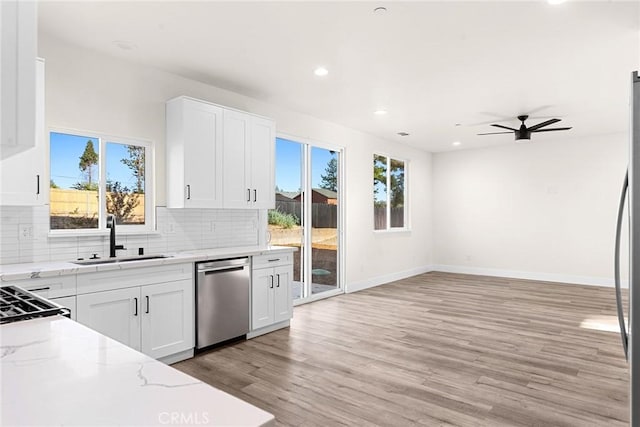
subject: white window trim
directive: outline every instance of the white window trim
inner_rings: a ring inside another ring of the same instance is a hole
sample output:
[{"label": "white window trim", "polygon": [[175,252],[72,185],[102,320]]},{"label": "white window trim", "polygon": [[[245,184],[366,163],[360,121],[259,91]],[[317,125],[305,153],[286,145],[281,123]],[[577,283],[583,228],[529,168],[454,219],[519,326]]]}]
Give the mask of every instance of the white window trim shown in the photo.
[{"label": "white window trim", "polygon": [[[405,158],[390,155],[384,152],[373,152],[371,158],[378,156],[387,158],[386,179],[386,191],[387,195],[386,206],[386,228],[382,229],[375,229],[375,223],[373,230],[375,234],[411,232],[409,221],[409,202],[408,198],[409,190],[409,160]],[[391,160],[400,161],[404,163],[404,184],[403,223],[403,227],[391,227],[391,214],[390,191],[390,176],[391,172],[390,167]],[[375,198],[373,198],[373,202],[375,203]],[[372,208],[376,205],[373,203]]]},{"label": "white window trim", "polygon": [[133,145],[145,147],[145,225],[117,225],[118,234],[125,235],[140,235],[157,233],[155,229],[155,193],[154,189],[155,165],[155,154],[154,145],[151,141],[140,138],[122,137],[93,131],[69,128],[49,127],[47,135],[47,171],[51,180],[50,164],[51,160],[50,149],[50,133],[59,133],[90,137],[99,140],[99,163],[98,167],[100,179],[99,194],[99,218],[98,229],[51,229],[49,224],[49,237],[98,236],[108,235],[109,231],[106,227],[106,206],[104,202],[106,194],[106,170],[103,163],[106,159],[106,146],[108,142],[126,145]]}]

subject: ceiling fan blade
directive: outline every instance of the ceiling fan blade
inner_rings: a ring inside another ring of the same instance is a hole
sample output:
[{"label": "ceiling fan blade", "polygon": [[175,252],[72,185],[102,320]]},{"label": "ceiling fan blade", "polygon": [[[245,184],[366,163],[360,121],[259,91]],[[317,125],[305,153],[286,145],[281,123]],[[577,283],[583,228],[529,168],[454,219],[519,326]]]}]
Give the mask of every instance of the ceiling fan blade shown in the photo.
[{"label": "ceiling fan blade", "polygon": [[541,128],[552,124],[558,122],[562,120],[560,119],[554,118],[541,123],[535,125],[528,128],[529,131],[536,131],[536,130]]},{"label": "ceiling fan blade", "polygon": [[509,127],[497,124],[491,124],[491,126],[500,128],[507,129],[512,131],[516,131],[518,130],[510,127]]},{"label": "ceiling fan blade", "polygon": [[562,131],[572,129],[572,127],[565,127],[561,128],[555,128],[547,129],[529,130],[532,132],[539,132],[558,131]]},{"label": "ceiling fan blade", "polygon": [[504,134],[513,134],[513,132],[509,131],[511,132],[498,132],[486,133],[476,134],[479,135],[487,135]]}]

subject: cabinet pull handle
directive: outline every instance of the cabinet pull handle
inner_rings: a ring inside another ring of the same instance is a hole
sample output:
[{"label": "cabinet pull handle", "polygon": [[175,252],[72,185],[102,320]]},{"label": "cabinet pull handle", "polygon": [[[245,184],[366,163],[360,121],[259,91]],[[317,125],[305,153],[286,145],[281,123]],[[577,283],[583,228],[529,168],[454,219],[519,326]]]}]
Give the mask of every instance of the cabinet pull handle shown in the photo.
[{"label": "cabinet pull handle", "polygon": [[41,287],[43,288],[38,288],[28,289],[28,291],[33,292],[43,291],[46,290],[50,290],[50,287]]},{"label": "cabinet pull handle", "polygon": [[273,262],[280,261],[280,259],[278,258],[274,259],[269,259],[268,262]]},{"label": "cabinet pull handle", "polygon": [[271,279],[270,288],[273,289],[274,287],[274,279],[273,275],[270,275],[270,281]]},{"label": "cabinet pull handle", "polygon": [[248,194],[247,198],[247,202],[250,202],[251,200],[251,190],[249,189],[247,189],[247,194]]},{"label": "cabinet pull handle", "polygon": [[190,200],[191,198],[190,185],[185,186],[187,187],[187,200]]},{"label": "cabinet pull handle", "polygon": [[276,274],[277,278],[277,286],[275,287],[280,287],[280,274]]},{"label": "cabinet pull handle", "polygon": [[134,296],[135,306],[134,316],[138,316],[138,299],[139,298],[135,297]]},{"label": "cabinet pull handle", "polygon": [[254,191],[254,200],[252,201],[256,202],[257,200],[257,189],[252,190]]},{"label": "cabinet pull handle", "polygon": [[40,193],[40,176],[38,173],[36,176],[37,180],[36,178],[37,183],[36,188],[36,195],[39,195]]},{"label": "cabinet pull handle", "polygon": [[148,314],[149,312],[150,307],[150,303],[149,296],[145,296],[146,300],[146,309],[145,313]]}]

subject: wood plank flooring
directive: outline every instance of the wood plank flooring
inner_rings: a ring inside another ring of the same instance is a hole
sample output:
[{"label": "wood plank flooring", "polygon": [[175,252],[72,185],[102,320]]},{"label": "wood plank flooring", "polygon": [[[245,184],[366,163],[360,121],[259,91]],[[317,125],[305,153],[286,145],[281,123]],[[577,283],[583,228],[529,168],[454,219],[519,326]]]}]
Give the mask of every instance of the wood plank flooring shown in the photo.
[{"label": "wood plank flooring", "polygon": [[363,291],[296,307],[291,328],[214,350],[172,366],[274,414],[279,425],[308,426],[352,425],[357,426],[445,426],[628,426],[628,368],[623,355],[618,333],[582,328],[582,321],[593,317],[616,325],[614,289],[608,288],[432,272]]}]

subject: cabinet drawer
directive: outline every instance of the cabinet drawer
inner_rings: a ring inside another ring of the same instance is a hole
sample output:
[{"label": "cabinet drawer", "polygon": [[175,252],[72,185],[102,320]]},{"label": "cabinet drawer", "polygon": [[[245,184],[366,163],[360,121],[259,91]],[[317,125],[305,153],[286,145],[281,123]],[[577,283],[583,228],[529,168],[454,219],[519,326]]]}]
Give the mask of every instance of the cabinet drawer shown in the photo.
[{"label": "cabinet drawer", "polygon": [[252,268],[270,267],[274,267],[284,265],[293,264],[293,257],[291,252],[284,253],[279,253],[254,256],[252,256]]},{"label": "cabinet drawer", "polygon": [[186,279],[193,280],[193,273],[194,267],[193,263],[182,263],[138,268],[127,268],[119,270],[82,274],[78,275],[78,295],[82,294],[126,288],[164,282],[169,282]]},{"label": "cabinet drawer", "polygon": [[65,275],[46,278],[37,278],[24,280],[20,280],[3,283],[3,285],[14,285],[35,293],[45,298],[56,298],[76,295],[76,275]]}]

